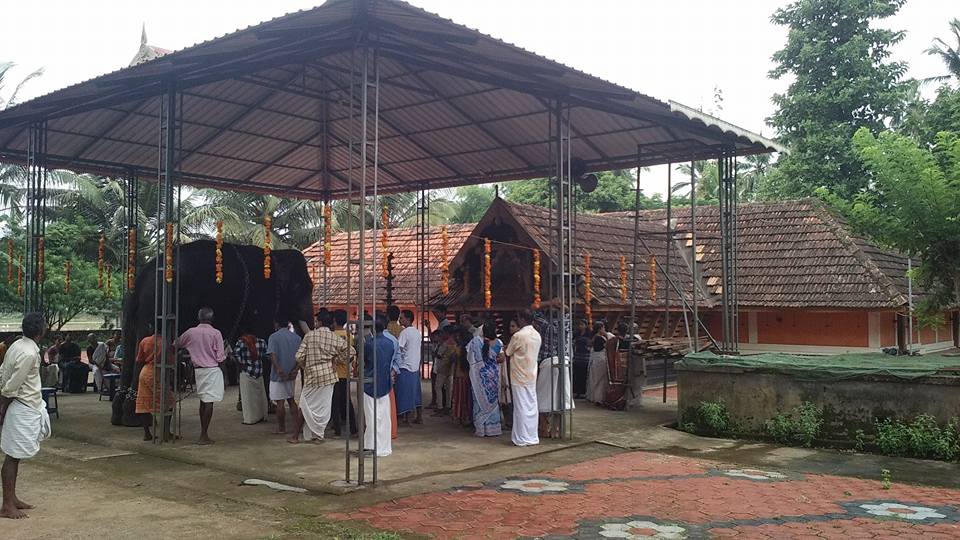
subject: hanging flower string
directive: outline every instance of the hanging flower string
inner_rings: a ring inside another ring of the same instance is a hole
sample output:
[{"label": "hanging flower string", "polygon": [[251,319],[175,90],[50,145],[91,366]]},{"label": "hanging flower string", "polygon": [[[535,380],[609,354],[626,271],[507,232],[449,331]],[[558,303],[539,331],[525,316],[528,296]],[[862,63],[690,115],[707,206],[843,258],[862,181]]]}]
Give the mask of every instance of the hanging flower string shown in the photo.
[{"label": "hanging flower string", "polygon": [[650,292],[651,301],[656,302],[657,298],[657,264],[655,255],[651,255],[650,262],[650,286],[651,294]]},{"label": "hanging flower string", "polygon": [[541,304],[541,289],[540,285],[541,277],[540,266],[541,266],[539,250],[534,249],[533,252],[533,309],[539,309]]},{"label": "hanging flower string", "polygon": [[271,275],[271,244],[272,240],[271,236],[272,222],[272,217],[268,214],[264,216],[264,244],[263,251],[264,255],[263,274],[265,279],[270,279]]},{"label": "hanging flower string", "polygon": [[24,265],[23,256],[22,254],[18,256],[17,281],[17,292],[18,296],[23,297],[23,269]]},{"label": "hanging flower string", "polygon": [[127,273],[126,277],[127,285],[127,290],[132,291],[135,287],[136,265],[137,233],[136,227],[132,227],[128,229],[128,242],[127,265]]},{"label": "hanging flower string", "polygon": [[389,276],[388,259],[388,208],[385,204],[382,208],[381,223],[382,223],[381,236],[381,248],[382,274],[385,279]]},{"label": "hanging flower string", "polygon": [[447,227],[443,226],[441,230],[441,291],[444,295],[449,293],[449,276],[450,278],[448,259],[448,238]]},{"label": "hanging flower string", "polygon": [[485,239],[484,244],[484,307],[490,310],[492,297],[491,290],[491,243],[489,239]]},{"label": "hanging flower string", "polygon": [[104,285],[104,276],[103,274],[104,270],[105,248],[105,238],[104,233],[101,232],[98,245],[98,289],[103,289]]},{"label": "hanging flower string", "polygon": [[36,278],[38,283],[42,285],[45,279],[45,238],[41,236],[37,240],[37,265]]},{"label": "hanging flower string", "polygon": [[172,222],[168,222],[166,225],[165,252],[164,261],[165,265],[164,272],[165,281],[172,284],[174,275],[173,252],[173,242],[174,226]]},{"label": "hanging flower string", "polygon": [[625,256],[620,256],[620,289],[621,303],[626,304],[628,296],[628,287],[627,276],[626,261]]},{"label": "hanging flower string", "polygon": [[222,251],[223,243],[223,221],[218,221],[216,225],[216,229],[215,266],[215,279],[217,284],[221,284],[223,280],[223,255]]},{"label": "hanging flower string", "polygon": [[14,243],[12,239],[7,239],[8,262],[7,271],[7,281],[8,285],[12,285],[14,282],[14,266],[15,261],[14,250]]},{"label": "hanging flower string", "polygon": [[68,259],[65,263],[65,276],[64,293],[69,295],[71,287],[71,279],[72,261]]},{"label": "hanging flower string", "polygon": [[587,321],[588,329],[593,328],[593,323],[591,302],[592,298],[591,291],[591,275],[590,264],[591,256],[588,251],[585,255],[585,269],[584,273],[585,285],[584,299],[585,305],[585,314]]},{"label": "hanging flower string", "polygon": [[329,268],[331,264],[331,259],[332,245],[331,234],[332,226],[331,222],[332,218],[331,204],[327,203],[324,208],[324,242],[323,246],[324,250],[324,265]]}]

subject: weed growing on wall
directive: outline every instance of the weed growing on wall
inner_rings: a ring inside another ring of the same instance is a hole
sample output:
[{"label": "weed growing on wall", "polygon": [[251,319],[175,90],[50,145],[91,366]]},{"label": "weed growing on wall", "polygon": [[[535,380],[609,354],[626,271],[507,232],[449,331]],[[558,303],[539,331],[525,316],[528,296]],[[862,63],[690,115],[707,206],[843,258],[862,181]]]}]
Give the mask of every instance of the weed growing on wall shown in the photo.
[{"label": "weed growing on wall", "polygon": [[732,436],[736,430],[725,404],[721,400],[716,402],[702,401],[684,415],[684,420],[681,424],[681,429],[688,432],[710,436]]},{"label": "weed growing on wall", "polygon": [[933,416],[925,414],[916,417],[913,422],[907,423],[898,420],[884,419],[876,421],[876,444],[881,453],[888,455],[945,460],[950,461],[960,457],[960,420],[954,418],[945,426],[941,427]]},{"label": "weed growing on wall", "polygon": [[810,447],[819,435],[823,424],[823,411],[810,402],[805,402],[786,414],[780,414],[765,422],[764,429],[769,436],[781,444],[794,445],[801,445],[805,447]]}]

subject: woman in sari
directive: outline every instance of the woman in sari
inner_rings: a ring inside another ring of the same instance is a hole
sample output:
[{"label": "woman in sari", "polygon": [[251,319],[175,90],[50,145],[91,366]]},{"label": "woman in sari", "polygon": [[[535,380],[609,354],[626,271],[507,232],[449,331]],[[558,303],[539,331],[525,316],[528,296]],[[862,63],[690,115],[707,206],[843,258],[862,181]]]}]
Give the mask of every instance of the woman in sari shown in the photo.
[{"label": "woman in sari", "polygon": [[[161,395],[157,377],[159,369],[157,361],[161,355],[161,349],[162,339],[159,331],[154,331],[152,334],[142,339],[138,345],[136,355],[136,364],[141,366],[139,374],[135,412],[141,416],[144,433],[144,441],[153,441],[151,430],[153,422],[153,414],[172,411],[175,404],[175,398],[171,388],[174,371],[172,366],[176,365],[176,356],[173,347],[168,345],[168,361],[170,365],[165,392],[164,404],[166,411],[161,410]],[[171,430],[171,414],[163,414],[164,441],[171,441],[174,437]],[[148,331],[152,330],[148,325]]]},{"label": "woman in sari", "polygon": [[609,379],[607,359],[605,347],[607,339],[611,336],[607,332],[603,322],[596,322],[593,329],[594,333],[590,349],[590,359],[586,400],[598,404],[602,404],[606,396],[607,387]]},{"label": "woman in sari", "polygon": [[491,322],[486,322],[482,327],[483,337],[477,336],[470,341],[466,350],[468,362],[470,366],[469,373],[473,397],[473,420],[476,437],[498,436],[501,434],[501,416],[499,406],[499,378],[498,357],[503,348],[502,342],[497,339],[495,325]]},{"label": "woman in sari", "polygon": [[466,356],[466,347],[474,337],[472,332],[462,327],[458,327],[456,335],[456,356],[453,367],[452,417],[455,423],[462,426],[470,426],[473,422],[472,407],[473,403],[470,380],[470,368]]},{"label": "woman in sari", "polygon": [[[512,394],[510,376],[510,359],[504,353],[506,349],[506,343],[504,343],[502,351],[499,357],[499,382],[500,386],[499,393],[499,402],[501,410],[501,422],[504,427],[509,430],[512,426]],[[508,326],[507,342],[509,342],[509,337],[516,333],[520,329],[516,319],[510,319]]]}]

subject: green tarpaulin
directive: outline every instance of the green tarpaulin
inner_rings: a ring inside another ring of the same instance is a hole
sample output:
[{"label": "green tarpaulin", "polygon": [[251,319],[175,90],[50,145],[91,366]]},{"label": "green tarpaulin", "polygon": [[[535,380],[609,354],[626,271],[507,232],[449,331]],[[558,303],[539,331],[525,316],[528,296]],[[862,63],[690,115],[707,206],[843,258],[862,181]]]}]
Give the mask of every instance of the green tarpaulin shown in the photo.
[{"label": "green tarpaulin", "polygon": [[881,353],[847,354],[828,356],[806,356],[777,353],[735,356],[719,355],[709,352],[691,353],[676,365],[678,369],[709,369],[715,367],[747,369],[756,372],[779,373],[791,375],[807,379],[829,379],[848,378],[869,375],[883,375],[906,379],[912,379],[936,375],[947,376],[960,376],[960,357],[951,357],[934,355],[914,356],[894,356]]}]

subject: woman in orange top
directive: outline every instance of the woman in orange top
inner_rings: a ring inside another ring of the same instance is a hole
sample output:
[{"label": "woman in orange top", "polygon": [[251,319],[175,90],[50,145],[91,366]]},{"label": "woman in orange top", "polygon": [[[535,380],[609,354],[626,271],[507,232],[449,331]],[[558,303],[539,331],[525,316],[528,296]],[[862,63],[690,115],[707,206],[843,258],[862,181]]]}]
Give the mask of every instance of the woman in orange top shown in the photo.
[{"label": "woman in orange top", "polygon": [[[141,415],[145,441],[153,441],[151,430],[154,413],[161,413],[160,395],[157,391],[156,376],[159,369],[156,362],[160,355],[161,337],[160,333],[156,331],[141,340],[137,348],[136,363],[141,366],[139,377],[136,404],[136,413]],[[174,437],[171,431],[171,414],[163,414],[164,440],[169,441]],[[175,402],[175,398],[168,384],[166,390],[165,403],[166,413],[172,412]],[[175,350],[168,345],[168,359],[175,363]],[[173,375],[172,367],[168,376],[168,381]]]}]

